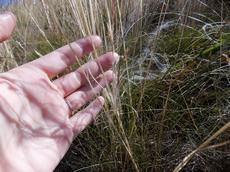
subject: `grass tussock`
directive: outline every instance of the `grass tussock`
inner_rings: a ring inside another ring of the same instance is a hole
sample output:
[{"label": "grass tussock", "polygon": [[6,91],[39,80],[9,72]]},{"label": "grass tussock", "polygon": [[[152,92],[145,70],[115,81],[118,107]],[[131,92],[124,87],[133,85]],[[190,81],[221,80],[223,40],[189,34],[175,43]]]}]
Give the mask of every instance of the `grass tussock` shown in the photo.
[{"label": "grass tussock", "polygon": [[[1,45],[1,72],[37,58],[64,44],[68,44],[76,38],[92,34],[99,34],[104,39],[104,45],[100,50],[96,50],[85,59],[91,59],[106,51],[117,51],[121,56],[121,62],[114,69],[118,78],[111,86],[104,90],[103,94],[107,99],[107,103],[101,116],[96,125],[92,126],[85,131],[75,140],[66,156],[55,171],[127,171],[190,171],[225,171],[230,168],[229,126],[229,108],[230,87],[229,82],[230,68],[229,47],[230,43],[229,6],[227,1],[190,1],[178,0],[174,1],[166,0],[162,1],[148,0],[135,1],[131,0],[79,0],[39,1],[35,4],[30,0],[8,7],[18,15],[17,27],[11,40]],[[73,65],[69,70],[73,70],[77,65]]]}]

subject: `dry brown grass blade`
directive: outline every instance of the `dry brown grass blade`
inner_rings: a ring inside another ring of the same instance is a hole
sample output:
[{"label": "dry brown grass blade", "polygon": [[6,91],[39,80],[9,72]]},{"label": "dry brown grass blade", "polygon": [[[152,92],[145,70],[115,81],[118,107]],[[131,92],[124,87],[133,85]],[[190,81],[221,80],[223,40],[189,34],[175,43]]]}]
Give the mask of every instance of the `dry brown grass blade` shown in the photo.
[{"label": "dry brown grass blade", "polygon": [[224,132],[228,129],[230,128],[230,121],[226,124],[216,132],[203,143],[196,149],[186,156],[181,162],[174,170],[173,172],[179,172],[182,168],[186,166],[188,162],[192,159],[194,155],[200,151],[201,151],[207,147],[207,148],[211,148],[212,147],[208,147],[211,142]]}]

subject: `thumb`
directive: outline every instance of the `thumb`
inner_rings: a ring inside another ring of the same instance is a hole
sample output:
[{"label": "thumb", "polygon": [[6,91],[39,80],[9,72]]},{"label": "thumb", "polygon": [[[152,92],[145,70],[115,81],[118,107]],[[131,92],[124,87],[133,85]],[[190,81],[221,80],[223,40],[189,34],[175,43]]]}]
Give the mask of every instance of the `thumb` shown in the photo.
[{"label": "thumb", "polygon": [[16,23],[16,18],[14,14],[10,12],[5,12],[7,13],[0,14],[0,42],[2,42],[8,39],[9,39],[9,38],[15,27]]}]

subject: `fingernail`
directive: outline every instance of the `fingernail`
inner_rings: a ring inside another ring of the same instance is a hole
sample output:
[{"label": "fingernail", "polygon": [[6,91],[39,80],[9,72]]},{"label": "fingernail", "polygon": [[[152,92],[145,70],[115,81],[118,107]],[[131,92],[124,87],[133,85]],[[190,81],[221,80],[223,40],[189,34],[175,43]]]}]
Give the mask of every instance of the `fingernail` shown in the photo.
[{"label": "fingernail", "polygon": [[115,59],[115,63],[118,63],[120,59],[120,56],[116,53],[114,51],[113,56]]},{"label": "fingernail", "polygon": [[16,19],[15,15],[11,12],[7,11],[5,12],[0,14],[0,18],[4,20],[7,19],[8,20],[10,18],[14,20]]},{"label": "fingernail", "polygon": [[116,77],[115,73],[111,70],[107,71],[107,79],[109,82],[113,81]]},{"label": "fingernail", "polygon": [[1,16],[12,16],[12,13],[8,11],[7,11],[0,13]]},{"label": "fingernail", "polygon": [[95,47],[100,47],[102,45],[102,41],[101,37],[100,37],[96,35],[92,35],[91,37],[90,35],[90,39],[92,39],[92,41]]}]

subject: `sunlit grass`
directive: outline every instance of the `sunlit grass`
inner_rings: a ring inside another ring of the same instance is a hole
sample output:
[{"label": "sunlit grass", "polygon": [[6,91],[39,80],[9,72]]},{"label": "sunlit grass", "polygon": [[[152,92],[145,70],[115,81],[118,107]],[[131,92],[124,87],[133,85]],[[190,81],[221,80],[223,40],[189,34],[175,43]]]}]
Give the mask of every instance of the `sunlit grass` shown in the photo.
[{"label": "sunlit grass", "polygon": [[211,5],[198,1],[173,1],[165,0],[163,4],[154,0],[143,0],[139,1],[127,0],[78,0],[40,1],[35,4],[28,0],[22,5],[15,5],[10,7],[18,16],[17,28],[11,40],[1,46],[1,71],[6,70],[34,59],[76,39],[91,34],[96,34],[102,37],[104,44],[102,48],[94,52],[67,70],[74,70],[76,66],[107,51],[117,51],[121,56],[121,61],[114,68],[118,79],[111,86],[104,90],[103,95],[107,98],[107,103],[97,123],[86,130],[74,141],[69,152],[55,171],[173,171],[179,171],[183,166],[185,171],[197,170],[214,171],[220,171],[229,168],[229,161],[226,157],[230,155],[228,136],[229,122],[229,99],[230,95],[229,84],[229,50],[230,40],[228,35],[229,29],[227,14],[228,10],[227,6],[222,2],[214,4],[222,9],[218,11]]}]

